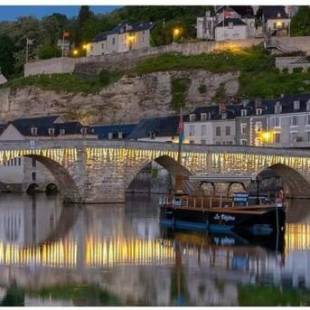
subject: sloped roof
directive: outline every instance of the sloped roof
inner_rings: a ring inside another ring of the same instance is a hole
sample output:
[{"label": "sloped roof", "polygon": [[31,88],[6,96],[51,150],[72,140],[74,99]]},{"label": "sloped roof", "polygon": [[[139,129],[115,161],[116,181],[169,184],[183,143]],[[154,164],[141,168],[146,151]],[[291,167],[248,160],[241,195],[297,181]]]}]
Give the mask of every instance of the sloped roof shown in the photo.
[{"label": "sloped roof", "polygon": [[278,19],[289,18],[287,12],[286,14],[285,7],[283,6],[261,6],[258,12],[258,14],[264,16],[265,19]]},{"label": "sloped roof", "polygon": [[154,23],[150,22],[144,22],[132,24],[125,22],[118,25],[112,29],[112,30],[101,33],[95,36],[92,42],[98,42],[106,40],[108,35],[115,34],[134,32],[142,31],[151,29],[154,25]]},{"label": "sloped roof", "polygon": [[235,26],[246,26],[246,23],[244,22],[239,18],[225,18],[224,21],[219,22],[217,25],[217,27],[223,26],[223,22],[224,22],[224,26],[226,27],[230,25],[231,23]]},{"label": "sloped roof", "polygon": [[118,135],[119,132],[122,132],[123,138],[127,138],[131,133],[137,125],[138,124],[118,124],[116,125],[95,125],[91,126],[91,131],[97,135],[99,139],[105,139],[109,138],[109,133],[111,133],[114,135]]},{"label": "sloped roof", "polygon": [[226,10],[234,11],[242,17],[254,17],[254,11],[252,6],[242,6],[236,5],[238,6],[221,6],[216,9],[216,13],[218,14],[222,12],[223,12],[224,8]]},{"label": "sloped roof", "polygon": [[169,137],[177,135],[179,120],[179,116],[169,116],[165,117],[160,117],[154,118],[142,119],[134,129],[128,138],[131,139],[136,139],[149,137],[150,133],[154,133],[158,137]]}]

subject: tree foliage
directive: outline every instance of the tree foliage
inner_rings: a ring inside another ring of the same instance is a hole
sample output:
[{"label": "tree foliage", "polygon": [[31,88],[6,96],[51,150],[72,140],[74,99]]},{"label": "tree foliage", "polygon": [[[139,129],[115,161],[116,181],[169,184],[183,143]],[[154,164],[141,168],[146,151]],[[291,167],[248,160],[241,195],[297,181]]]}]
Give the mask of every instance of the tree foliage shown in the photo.
[{"label": "tree foliage", "polygon": [[0,68],[2,73],[7,77],[11,75],[14,71],[14,51],[15,47],[11,38],[5,35],[1,35],[0,38]]},{"label": "tree foliage", "polygon": [[301,7],[300,7],[296,15],[292,18],[291,23],[291,34],[295,36],[309,36],[310,34],[310,7],[308,6],[303,6]]}]

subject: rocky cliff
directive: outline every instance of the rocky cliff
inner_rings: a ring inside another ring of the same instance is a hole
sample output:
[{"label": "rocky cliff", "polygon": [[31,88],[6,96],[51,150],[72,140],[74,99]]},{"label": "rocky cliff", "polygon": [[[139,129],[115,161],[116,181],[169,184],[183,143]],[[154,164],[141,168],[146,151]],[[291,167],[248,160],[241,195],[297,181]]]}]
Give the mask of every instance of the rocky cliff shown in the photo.
[{"label": "rocky cliff", "polygon": [[26,87],[15,89],[4,88],[0,90],[0,117],[2,121],[7,121],[18,117],[46,115],[47,114],[61,114],[67,119],[77,119],[86,124],[98,123],[135,122],[142,118],[147,117],[166,115],[174,112],[171,106],[172,93],[171,82],[174,79],[185,78],[190,81],[188,89],[185,94],[186,100],[186,109],[189,111],[196,106],[204,105],[216,96],[225,94],[225,96],[236,95],[238,91],[239,85],[238,81],[239,73],[235,72],[220,74],[211,73],[204,70],[193,70],[189,71],[170,71],[153,73],[140,76],[124,76],[117,82],[103,89],[97,94],[76,94],[43,90],[33,87]]}]

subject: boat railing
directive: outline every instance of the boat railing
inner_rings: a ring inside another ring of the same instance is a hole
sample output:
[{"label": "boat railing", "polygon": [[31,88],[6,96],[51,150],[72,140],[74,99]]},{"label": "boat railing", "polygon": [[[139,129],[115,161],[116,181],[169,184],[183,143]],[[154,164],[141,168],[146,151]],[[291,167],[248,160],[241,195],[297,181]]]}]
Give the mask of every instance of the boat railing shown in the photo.
[{"label": "boat railing", "polygon": [[233,207],[233,201],[232,197],[222,196],[212,196],[208,197],[202,196],[190,196],[184,195],[176,196],[168,195],[160,198],[159,205],[170,205],[174,207],[177,207],[193,209],[201,209],[218,208],[222,208]]}]

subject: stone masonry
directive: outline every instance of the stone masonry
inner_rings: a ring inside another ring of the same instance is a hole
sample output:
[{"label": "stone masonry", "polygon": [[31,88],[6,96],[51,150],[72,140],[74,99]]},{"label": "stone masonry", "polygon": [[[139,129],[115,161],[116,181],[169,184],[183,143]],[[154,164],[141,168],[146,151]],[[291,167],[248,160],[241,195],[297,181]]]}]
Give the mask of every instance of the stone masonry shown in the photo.
[{"label": "stone masonry", "polygon": [[151,161],[155,161],[168,170],[173,177],[177,174],[188,176],[202,173],[238,175],[243,176],[255,176],[266,168],[271,168],[286,182],[294,197],[310,197],[310,150],[282,150],[274,148],[263,148],[240,146],[218,146],[184,145],[183,150],[182,165],[177,164],[177,145],[173,144],[127,141],[101,141],[95,140],[91,141],[77,140],[41,140],[34,143],[29,141],[11,142],[3,142],[0,146],[0,162],[19,156],[34,157],[49,169],[56,179],[65,199],[75,202],[99,203],[118,202],[125,202],[125,191],[138,173]]}]

